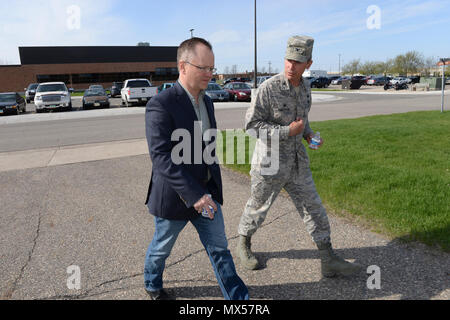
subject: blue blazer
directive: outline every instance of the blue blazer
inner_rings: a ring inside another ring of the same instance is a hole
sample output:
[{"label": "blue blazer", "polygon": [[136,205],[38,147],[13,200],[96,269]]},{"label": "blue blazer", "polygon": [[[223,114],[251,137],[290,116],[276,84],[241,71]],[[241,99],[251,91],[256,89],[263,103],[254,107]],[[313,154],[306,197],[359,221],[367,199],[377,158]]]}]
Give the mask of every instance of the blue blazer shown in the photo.
[{"label": "blue blazer", "polygon": [[[189,96],[177,81],[175,86],[165,90],[155,96],[147,103],[145,116],[146,134],[152,165],[152,170],[146,203],[151,214],[162,218],[174,220],[188,220],[200,216],[192,206],[205,194],[210,193],[217,202],[223,204],[222,184],[220,166],[216,163],[208,165],[204,162],[203,153],[206,146],[204,141],[194,141],[194,121],[198,121]],[[191,161],[187,163],[175,164],[171,157],[172,149],[181,141],[171,141],[172,133],[177,129],[185,129],[190,134],[191,143],[187,144],[190,148]],[[214,107],[210,98],[205,94],[204,99],[212,130],[217,128],[214,112]],[[208,167],[212,177],[207,184],[206,181],[208,176],[207,171]],[[201,137],[200,126],[196,126],[197,136]],[[194,160],[198,160],[200,156],[202,162],[197,164]],[[201,145],[201,157],[199,154]],[[211,155],[216,156],[214,151]]]}]

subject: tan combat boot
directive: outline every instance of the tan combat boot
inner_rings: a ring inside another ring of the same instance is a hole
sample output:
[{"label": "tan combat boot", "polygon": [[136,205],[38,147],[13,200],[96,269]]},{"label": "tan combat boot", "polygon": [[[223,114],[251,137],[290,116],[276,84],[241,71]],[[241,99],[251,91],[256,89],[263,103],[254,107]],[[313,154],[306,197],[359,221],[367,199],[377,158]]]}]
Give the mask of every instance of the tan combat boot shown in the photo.
[{"label": "tan combat boot", "polygon": [[259,263],[257,259],[251,250],[251,237],[247,236],[240,235],[238,244],[236,250],[236,252],[240,259],[241,263],[246,269],[250,270],[254,270],[258,268],[259,267]]},{"label": "tan combat boot", "polygon": [[334,277],[339,275],[344,276],[348,276],[356,273],[362,271],[362,266],[358,264],[348,262],[343,259],[335,254],[331,245],[331,243],[326,243],[324,244],[318,244],[319,251],[321,260],[321,272],[324,277]]}]

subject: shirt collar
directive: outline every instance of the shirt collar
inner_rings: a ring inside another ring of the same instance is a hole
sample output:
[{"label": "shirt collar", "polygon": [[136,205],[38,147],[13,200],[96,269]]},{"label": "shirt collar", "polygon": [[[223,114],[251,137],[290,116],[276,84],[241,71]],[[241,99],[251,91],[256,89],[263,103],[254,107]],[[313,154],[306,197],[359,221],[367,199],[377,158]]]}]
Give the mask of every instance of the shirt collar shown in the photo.
[{"label": "shirt collar", "polygon": [[[196,105],[196,102],[194,96],[185,88],[181,82],[181,81],[178,80],[178,82],[180,85],[185,91],[188,95],[194,106]],[[206,92],[205,90],[201,90],[199,93],[199,98],[198,96],[199,102],[202,101]]]}]

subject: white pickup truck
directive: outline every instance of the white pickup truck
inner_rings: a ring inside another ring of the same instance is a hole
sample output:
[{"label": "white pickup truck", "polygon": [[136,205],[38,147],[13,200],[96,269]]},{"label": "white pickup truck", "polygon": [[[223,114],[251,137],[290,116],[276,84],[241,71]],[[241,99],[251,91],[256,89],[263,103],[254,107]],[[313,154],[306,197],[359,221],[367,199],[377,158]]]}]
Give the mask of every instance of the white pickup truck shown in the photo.
[{"label": "white pickup truck", "polygon": [[152,87],[150,81],[146,79],[129,79],[124,81],[123,89],[122,87],[121,91],[121,95],[122,105],[129,107],[135,102],[139,104],[146,104],[151,98],[157,94],[157,87]]}]

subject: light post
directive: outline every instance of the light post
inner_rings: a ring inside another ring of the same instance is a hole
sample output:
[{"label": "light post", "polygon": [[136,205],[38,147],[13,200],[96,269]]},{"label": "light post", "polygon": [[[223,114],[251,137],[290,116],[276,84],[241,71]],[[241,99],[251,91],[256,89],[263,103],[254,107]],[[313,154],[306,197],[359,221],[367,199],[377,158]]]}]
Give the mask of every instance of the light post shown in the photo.
[{"label": "light post", "polygon": [[340,66],[340,62],[341,54],[339,54],[339,77],[341,75]]},{"label": "light post", "polygon": [[445,82],[445,66],[446,64],[450,64],[450,58],[441,58],[440,61],[441,64],[442,62],[442,80],[441,87],[442,91],[441,98],[441,114],[444,110],[444,100]]},{"label": "light post", "polygon": [[193,37],[193,33],[194,29],[190,29],[191,37],[192,39]]},{"label": "light post", "polygon": [[255,36],[254,43],[254,66],[254,89],[258,88],[257,87],[257,27],[256,4],[256,0],[254,0],[254,38]]}]

